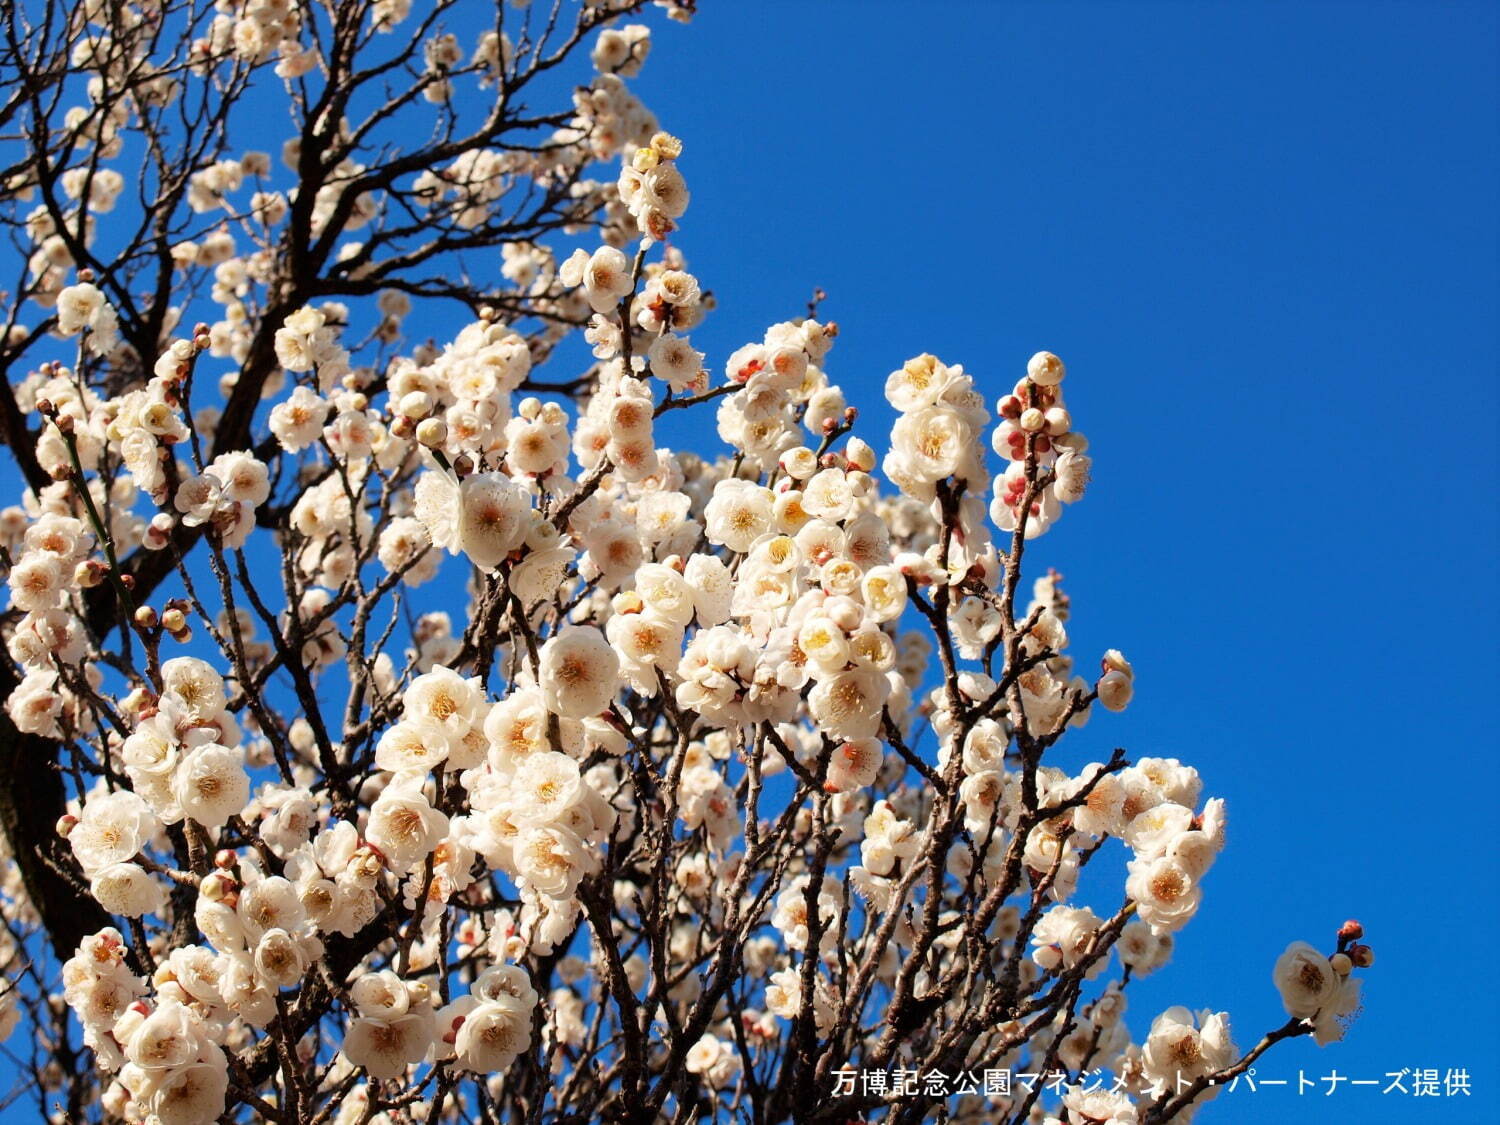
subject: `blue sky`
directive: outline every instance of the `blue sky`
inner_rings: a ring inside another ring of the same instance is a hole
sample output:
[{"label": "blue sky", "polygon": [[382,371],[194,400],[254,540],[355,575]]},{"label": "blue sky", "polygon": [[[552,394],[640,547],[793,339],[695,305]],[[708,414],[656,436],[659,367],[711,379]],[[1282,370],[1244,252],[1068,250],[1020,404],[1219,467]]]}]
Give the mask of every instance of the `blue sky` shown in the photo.
[{"label": "blue sky", "polygon": [[[1137,700],[1123,716],[1100,715],[1061,749],[1059,765],[1104,759],[1111,748],[1190,761],[1230,807],[1230,847],[1210,875],[1204,907],[1167,971],[1133,986],[1128,1020],[1138,1036],[1168,1004],[1229,1010],[1242,1048],[1284,1020],[1269,970],[1290,939],[1326,946],[1345,917],[1362,919],[1379,961],[1365,976],[1366,1010],[1345,1043],[1321,1051],[1307,1041],[1277,1047],[1257,1070],[1292,1087],[1223,1095],[1204,1121],[1478,1122],[1500,1117],[1500,1041],[1490,1017],[1488,937],[1500,917],[1489,845],[1496,739],[1487,704],[1495,677],[1497,271],[1497,8],[1465,4],[986,4],[708,0],[691,27],[662,26],[636,89],[687,147],[680,164],[695,195],[677,242],[720,307],[692,336],[717,373],[731,349],[801,311],[816,285],[842,332],[826,367],[863,413],[858,432],[878,446],[893,420],[880,392],[887,372],[923,350],[966,366],[991,400],[1010,387],[1036,349],[1056,350],[1069,365],[1068,403],[1096,458],[1094,487],[1027,556],[1066,574],[1079,664],[1119,646],[1137,667]],[[1298,1073],[1380,1079],[1404,1068],[1467,1069],[1473,1097],[1422,1099],[1342,1086],[1295,1093]],[[703,448],[696,433],[667,433],[675,445]],[[268,147],[280,137],[244,135],[241,147]]]},{"label": "blue sky", "polygon": [[[1137,700],[1124,716],[1099,716],[1062,751],[1069,765],[1105,756],[1111,746],[1190,761],[1231,808],[1230,846],[1208,879],[1205,904],[1168,969],[1134,987],[1128,1018],[1137,1034],[1169,1003],[1229,1010],[1243,1048],[1284,1019],[1269,970],[1290,939],[1326,946],[1345,917],[1361,918],[1379,960],[1366,977],[1366,1010],[1343,1045],[1281,1044],[1257,1068],[1291,1087],[1225,1094],[1205,1121],[1490,1121],[1500,1113],[1488,935],[1497,921],[1495,865],[1486,837],[1496,776],[1493,720],[1497,450],[1497,8],[1463,4],[929,4],[711,2],[688,29],[662,28],[637,88],[688,148],[680,163],[695,194],[678,243],[721,307],[693,337],[714,359],[800,309],[816,284],[843,330],[826,366],[863,411],[867,439],[889,430],[882,379],[906,357],[928,350],[973,372],[990,398],[1007,388],[1039,347],[1069,363],[1068,403],[1095,456],[1095,486],[1027,556],[1064,572],[1075,610],[1069,629],[1079,662],[1119,645],[1137,667]],[[1423,1099],[1320,1081],[1334,1069],[1348,1078],[1379,1078],[1403,1068],[1468,1069],[1474,1095]],[[1321,1083],[1297,1094],[1298,1068]]]}]

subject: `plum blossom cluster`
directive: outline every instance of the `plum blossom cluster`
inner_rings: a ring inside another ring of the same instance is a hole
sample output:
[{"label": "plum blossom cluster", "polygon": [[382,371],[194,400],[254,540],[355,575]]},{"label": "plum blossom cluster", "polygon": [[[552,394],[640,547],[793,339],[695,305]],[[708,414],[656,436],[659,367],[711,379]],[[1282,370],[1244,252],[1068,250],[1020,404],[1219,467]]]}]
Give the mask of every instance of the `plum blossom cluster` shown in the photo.
[{"label": "plum blossom cluster", "polygon": [[119,931],[108,928],[86,940],[63,968],[64,995],[84,1027],[84,1039],[104,1065],[119,1071],[118,1083],[103,1100],[106,1109],[119,1115],[129,1104],[167,1125],[185,1125],[212,1119],[223,1111],[229,1078],[223,1042],[227,1026],[217,984],[219,969],[210,951],[197,947],[178,948],[156,974],[153,1005],[143,1000],[148,985],[126,963],[124,942]]},{"label": "plum blossom cluster", "polygon": [[[1009,463],[996,482],[990,514],[999,528],[1010,532],[1017,525],[1020,507],[1027,509],[1026,534],[1041,535],[1059,516],[1062,504],[1071,504],[1082,498],[1090,478],[1091,460],[1087,455],[1088,439],[1073,429],[1071,416],[1064,404],[1060,387],[1066,372],[1062,361],[1050,352],[1039,352],[1029,360],[1026,377],[1017,383],[1013,393],[1000,399],[996,407],[1001,420],[993,435],[993,448]],[[1042,488],[1036,488],[1036,481],[1028,482],[1026,463],[1030,458],[1051,469]]]},{"label": "plum blossom cluster", "polygon": [[1361,981],[1351,973],[1354,968],[1369,968],[1375,961],[1371,947],[1360,942],[1365,933],[1359,922],[1350,920],[1338,930],[1336,951],[1330,956],[1324,956],[1308,943],[1299,941],[1292,942],[1274,966],[1273,977],[1289,1017],[1312,1021],[1314,1037],[1321,1045],[1341,1039],[1360,1008]]},{"label": "plum blossom cluster", "polygon": [[[1101,752],[1092,718],[1132,704],[1136,669],[1116,648],[1075,664],[1062,575],[1031,571],[1028,545],[1086,492],[1092,463],[1063,398],[1059,357],[907,358],[883,382],[894,425],[877,433],[833,375],[839,327],[812,307],[711,358],[701,327],[716,303],[679,246],[693,155],[629,89],[653,48],[642,0],[585,0],[551,14],[504,2],[481,30],[401,0],[378,0],[349,15],[260,0],[165,18],[151,5],[85,3],[71,23],[58,90],[88,161],[38,151],[4,186],[28,277],[7,342],[30,366],[0,413],[27,489],[0,517],[7,610],[0,799],[9,850],[0,901],[25,941],[62,962],[62,994],[0,992],[0,1034],[27,1020],[46,1050],[82,1064],[36,1068],[42,1100],[66,1086],[81,1119],[368,1122],[809,1119],[843,1068],[1111,1070],[1112,1090],[976,1101],[863,1093],[838,1111],[872,1120],[1022,1121],[1184,1121],[1275,1040],[1343,1036],[1374,957],[1351,922],[1330,955],[1296,942],[1272,972],[1290,1021],[1245,1052],[1222,1011],[1177,1006],[1128,1020],[1131,982],[1163,969],[1200,909],[1226,835],[1226,807],[1183,760]],[[211,116],[196,148],[169,148],[167,107],[229,96],[265,72],[300,123],[279,154],[233,151]],[[124,192],[121,137],[136,131],[165,159],[160,233],[107,254],[94,223]],[[594,68],[555,113],[530,109],[531,84],[578,50]],[[425,113],[426,128],[391,135],[389,121]]]},{"label": "plum blossom cluster", "polygon": [[38,511],[33,522],[18,510],[12,510],[12,526],[19,525],[19,534],[12,534],[9,553],[12,560],[7,579],[13,622],[5,641],[10,659],[25,672],[6,702],[7,713],[19,731],[45,735],[60,734],[59,721],[68,702],[61,688],[64,669],[80,670],[85,678],[91,674],[82,664],[88,646],[84,628],[66,606],[68,592],[77,586],[97,584],[97,562],[92,560],[93,540],[83,521],[65,513],[70,507],[63,503],[60,510]]}]

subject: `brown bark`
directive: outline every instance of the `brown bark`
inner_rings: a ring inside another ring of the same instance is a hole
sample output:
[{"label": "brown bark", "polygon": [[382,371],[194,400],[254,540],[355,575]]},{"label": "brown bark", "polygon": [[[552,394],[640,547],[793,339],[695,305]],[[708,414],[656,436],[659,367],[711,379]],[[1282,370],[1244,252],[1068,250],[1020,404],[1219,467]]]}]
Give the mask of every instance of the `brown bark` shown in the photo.
[{"label": "brown bark", "polygon": [[[60,746],[56,741],[19,732],[7,713],[0,709],[0,827],[13,854],[28,897],[38,913],[55,955],[62,961],[73,955],[82,938],[111,924],[110,918],[85,890],[64,877],[48,856],[57,840],[56,823],[66,810],[66,792],[57,766]],[[8,698],[17,685],[15,674],[8,661],[0,661],[0,695]]]}]

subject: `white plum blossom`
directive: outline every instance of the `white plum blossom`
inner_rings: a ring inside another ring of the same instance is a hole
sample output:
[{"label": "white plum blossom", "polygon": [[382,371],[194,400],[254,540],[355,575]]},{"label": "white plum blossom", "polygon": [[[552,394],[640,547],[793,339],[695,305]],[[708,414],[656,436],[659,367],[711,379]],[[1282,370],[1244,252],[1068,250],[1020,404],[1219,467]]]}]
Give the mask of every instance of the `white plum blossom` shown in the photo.
[{"label": "white plum blossom", "polygon": [[1340,993],[1343,982],[1326,957],[1306,942],[1297,941],[1290,944],[1274,965],[1273,979],[1288,1014],[1295,1017],[1311,1018],[1333,1003]]},{"label": "white plum blossom", "polygon": [[568,626],[552,637],[542,647],[539,658],[539,680],[548,708],[564,718],[577,719],[599,715],[607,710],[619,684],[619,657],[601,632],[585,626]]}]

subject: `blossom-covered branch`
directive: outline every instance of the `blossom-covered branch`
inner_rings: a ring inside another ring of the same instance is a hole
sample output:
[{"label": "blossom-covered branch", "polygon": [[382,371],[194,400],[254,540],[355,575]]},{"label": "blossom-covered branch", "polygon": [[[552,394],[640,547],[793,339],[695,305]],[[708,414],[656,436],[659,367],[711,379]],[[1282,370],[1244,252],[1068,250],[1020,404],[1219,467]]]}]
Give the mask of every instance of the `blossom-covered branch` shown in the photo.
[{"label": "blossom-covered branch", "polygon": [[[1069,595],[1027,552],[1087,491],[1092,465],[1055,355],[975,357],[974,372],[926,354],[901,362],[883,385],[895,426],[877,434],[833,378],[838,327],[810,308],[712,360],[691,339],[716,302],[688,263],[691,153],[630,91],[654,43],[648,6],[686,22],[686,0],[512,2],[88,0],[5,27],[0,214],[16,259],[4,300],[0,425],[21,497],[0,514],[6,659],[0,662],[0,821],[7,847],[0,1033],[24,1023],[37,1046],[24,1091],[51,1120],[355,1122],[927,1119],[1124,1123],[1185,1119],[1280,1038],[1341,1036],[1372,955],[1351,922],[1329,956],[1295,942],[1273,971],[1292,1021],[1241,1056],[1223,1012],[1168,1008],[1135,1040],[1124,1017],[1129,982],[1165,966],[1225,843],[1225,811],[1188,764],[1111,749],[1077,771],[1057,766],[1058,742],[1132,701],[1136,669],[1114,649],[1085,674],[1069,654]],[[858,1072],[997,1069],[1117,1076],[1111,1090],[949,1095],[917,1087],[840,1090]],[[1108,891],[1096,913],[1079,890],[1087,867]]]}]

